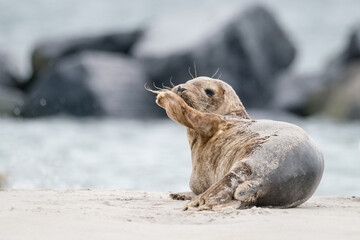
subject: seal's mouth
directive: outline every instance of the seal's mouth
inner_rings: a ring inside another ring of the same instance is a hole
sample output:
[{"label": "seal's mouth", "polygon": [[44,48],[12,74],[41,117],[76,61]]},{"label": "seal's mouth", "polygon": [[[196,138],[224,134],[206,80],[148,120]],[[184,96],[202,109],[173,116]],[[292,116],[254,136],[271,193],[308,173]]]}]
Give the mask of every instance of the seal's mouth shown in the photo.
[{"label": "seal's mouth", "polygon": [[187,105],[188,105],[192,108],[196,109],[194,102],[194,101],[191,100],[191,97],[188,89],[184,86],[183,87],[179,85],[180,86],[176,86],[171,90],[183,99]]},{"label": "seal's mouth", "polygon": [[192,101],[188,94],[184,93],[180,93],[182,94],[178,94],[190,107],[196,109],[194,102]]}]

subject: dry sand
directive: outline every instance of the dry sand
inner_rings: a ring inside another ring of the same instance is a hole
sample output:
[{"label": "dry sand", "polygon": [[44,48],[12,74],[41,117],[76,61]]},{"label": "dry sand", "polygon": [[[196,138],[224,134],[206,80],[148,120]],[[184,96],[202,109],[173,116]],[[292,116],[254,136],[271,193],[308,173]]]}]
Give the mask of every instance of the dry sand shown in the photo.
[{"label": "dry sand", "polygon": [[190,211],[182,211],[185,202],[170,200],[167,193],[161,193],[121,190],[1,190],[0,195],[0,240],[17,239],[28,239],[32,240],[47,239],[90,239],[159,239],[294,239],[360,239],[360,198],[330,197],[314,197],[300,207],[289,209],[254,208],[243,210],[226,209],[219,212],[206,211],[202,212]]}]

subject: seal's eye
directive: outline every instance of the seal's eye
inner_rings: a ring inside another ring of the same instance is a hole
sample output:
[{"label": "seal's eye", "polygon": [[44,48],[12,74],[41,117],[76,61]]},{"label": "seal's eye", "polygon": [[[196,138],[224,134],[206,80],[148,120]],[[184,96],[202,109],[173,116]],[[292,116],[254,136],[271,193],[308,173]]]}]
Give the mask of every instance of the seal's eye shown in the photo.
[{"label": "seal's eye", "polygon": [[215,94],[213,90],[211,89],[205,89],[205,93],[210,97],[214,95]]}]

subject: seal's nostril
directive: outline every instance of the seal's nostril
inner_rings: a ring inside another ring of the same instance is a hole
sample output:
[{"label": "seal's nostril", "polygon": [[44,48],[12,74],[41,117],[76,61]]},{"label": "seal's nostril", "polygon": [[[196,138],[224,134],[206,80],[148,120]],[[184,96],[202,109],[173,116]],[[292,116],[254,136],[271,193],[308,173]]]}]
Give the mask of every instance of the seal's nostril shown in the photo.
[{"label": "seal's nostril", "polygon": [[178,92],[179,94],[188,89],[185,88],[182,88],[180,85],[177,90],[177,94]]}]

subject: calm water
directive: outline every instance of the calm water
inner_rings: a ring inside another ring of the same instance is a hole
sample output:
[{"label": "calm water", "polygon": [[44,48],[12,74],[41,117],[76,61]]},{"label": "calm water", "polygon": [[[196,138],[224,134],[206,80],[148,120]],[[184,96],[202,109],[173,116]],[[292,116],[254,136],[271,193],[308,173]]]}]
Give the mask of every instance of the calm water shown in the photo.
[{"label": "calm water", "polygon": [[[185,134],[185,128],[166,119],[146,122],[140,121],[128,121],[113,119],[78,119],[63,118],[59,119],[22,120],[0,119],[0,170],[7,173],[10,188],[121,188],[160,191],[185,191],[189,189],[188,185],[191,169],[190,152]],[[321,119],[300,120],[288,119],[304,128],[312,136],[324,153],[326,164],[325,173],[317,193],[319,195],[360,195],[360,122],[348,123],[336,123]]]}]

